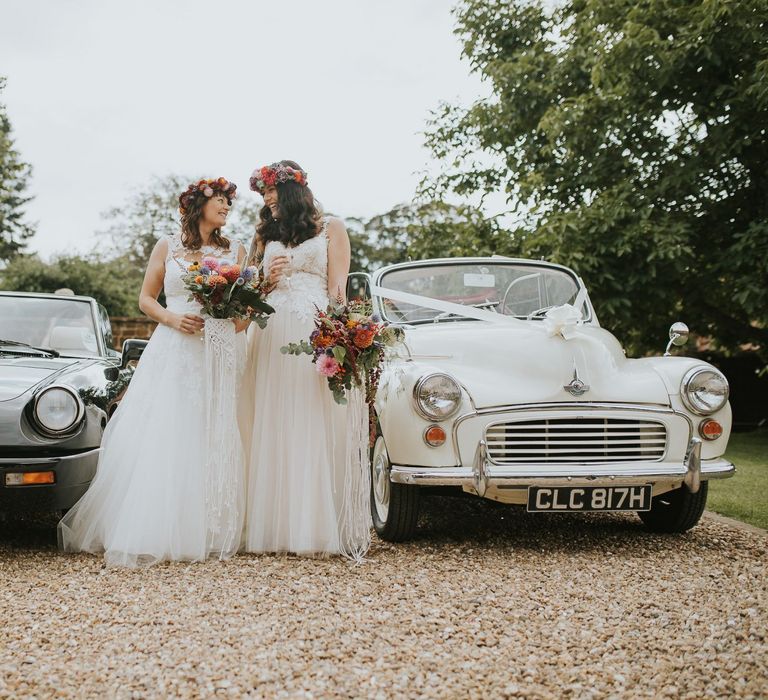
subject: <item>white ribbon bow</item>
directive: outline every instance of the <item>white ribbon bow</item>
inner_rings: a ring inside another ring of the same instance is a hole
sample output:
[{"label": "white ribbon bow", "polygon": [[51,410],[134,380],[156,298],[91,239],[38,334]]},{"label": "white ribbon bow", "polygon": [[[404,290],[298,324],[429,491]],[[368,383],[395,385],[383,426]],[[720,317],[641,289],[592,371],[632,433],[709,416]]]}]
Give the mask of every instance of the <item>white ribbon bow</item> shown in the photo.
[{"label": "white ribbon bow", "polygon": [[580,310],[569,304],[566,304],[554,307],[546,312],[543,324],[544,328],[549,336],[554,336],[559,335],[566,340],[570,340],[578,335],[578,327],[582,321],[582,314]]}]

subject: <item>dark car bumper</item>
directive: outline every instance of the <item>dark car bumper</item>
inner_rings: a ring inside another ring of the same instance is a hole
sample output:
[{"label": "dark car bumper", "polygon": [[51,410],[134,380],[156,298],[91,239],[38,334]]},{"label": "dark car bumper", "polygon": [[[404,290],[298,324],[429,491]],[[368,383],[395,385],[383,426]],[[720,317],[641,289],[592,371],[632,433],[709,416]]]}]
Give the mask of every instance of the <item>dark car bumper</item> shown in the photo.
[{"label": "dark car bumper", "polygon": [[[87,490],[96,472],[99,453],[99,448],[73,455],[37,458],[31,457],[18,458],[0,457],[0,513],[38,512],[64,510],[73,506]],[[55,475],[55,483],[49,484],[14,486],[6,486],[6,474],[10,472],[54,471]]]}]

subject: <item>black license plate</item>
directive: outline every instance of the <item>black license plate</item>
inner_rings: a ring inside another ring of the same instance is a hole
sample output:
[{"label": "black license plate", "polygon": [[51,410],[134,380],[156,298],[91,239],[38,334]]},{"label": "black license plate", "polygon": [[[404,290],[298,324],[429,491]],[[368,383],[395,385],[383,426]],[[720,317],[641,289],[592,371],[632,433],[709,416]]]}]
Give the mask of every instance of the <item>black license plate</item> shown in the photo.
[{"label": "black license plate", "polygon": [[528,487],[527,511],[532,512],[606,511],[647,511],[651,509],[652,484],[625,486],[539,487]]}]

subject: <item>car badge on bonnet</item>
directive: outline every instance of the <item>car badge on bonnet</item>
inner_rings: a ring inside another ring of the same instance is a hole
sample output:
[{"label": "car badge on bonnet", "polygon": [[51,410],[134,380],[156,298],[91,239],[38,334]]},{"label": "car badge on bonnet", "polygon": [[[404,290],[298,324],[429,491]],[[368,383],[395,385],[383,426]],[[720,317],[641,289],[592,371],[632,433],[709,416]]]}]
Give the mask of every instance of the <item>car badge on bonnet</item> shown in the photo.
[{"label": "car badge on bonnet", "polygon": [[574,371],[572,380],[566,385],[563,388],[572,395],[577,397],[582,395],[588,391],[590,387],[579,378],[577,368],[574,361]]}]

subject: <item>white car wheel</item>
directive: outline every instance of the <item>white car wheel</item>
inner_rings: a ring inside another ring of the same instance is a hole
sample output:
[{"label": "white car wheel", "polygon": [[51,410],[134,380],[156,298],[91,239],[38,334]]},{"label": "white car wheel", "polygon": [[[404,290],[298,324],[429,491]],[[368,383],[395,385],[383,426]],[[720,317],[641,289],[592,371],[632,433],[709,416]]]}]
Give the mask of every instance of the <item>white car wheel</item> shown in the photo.
[{"label": "white car wheel", "polygon": [[382,436],[378,436],[374,445],[371,463],[372,475],[373,504],[377,517],[380,522],[386,522],[388,517],[390,497],[390,464],[385,444]]},{"label": "white car wheel", "polygon": [[371,508],[373,524],[378,536],[387,541],[403,541],[411,538],[415,532],[418,518],[420,494],[420,490],[418,486],[390,482],[390,469],[391,465],[383,436],[378,434],[371,456]]}]

